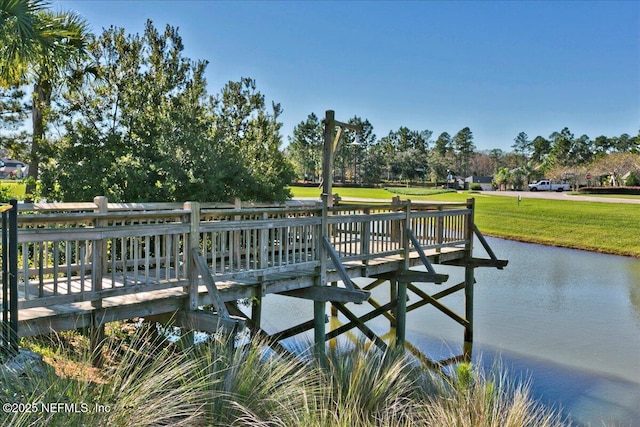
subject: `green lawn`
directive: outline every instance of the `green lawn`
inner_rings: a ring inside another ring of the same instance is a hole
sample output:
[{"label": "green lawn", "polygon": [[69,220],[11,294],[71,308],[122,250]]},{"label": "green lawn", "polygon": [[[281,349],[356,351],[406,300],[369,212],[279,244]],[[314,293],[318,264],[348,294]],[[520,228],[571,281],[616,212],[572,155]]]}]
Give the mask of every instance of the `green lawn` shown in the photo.
[{"label": "green lawn", "polygon": [[0,195],[4,195],[7,201],[13,198],[20,200],[24,200],[25,194],[25,190],[26,186],[23,182],[15,180],[0,180]]},{"label": "green lawn", "polygon": [[[489,195],[471,192],[428,195],[400,195],[415,201],[423,200],[436,201],[464,201],[472,196],[476,201],[476,224],[485,235],[536,243],[589,250],[599,252],[640,257],[640,206],[632,204],[588,202],[523,198],[519,205],[516,198]],[[333,188],[334,191],[344,197],[352,197],[382,199],[390,200],[396,193],[381,189]],[[319,197],[320,190],[306,188],[299,194],[299,187],[291,187],[295,197]],[[314,194],[308,190],[315,190]]]},{"label": "green lawn", "polygon": [[[408,198],[418,200],[440,194],[449,193],[456,194],[455,190],[404,187],[390,188],[362,188],[340,187],[334,187],[332,193],[338,193],[341,197],[358,198],[363,198],[387,200],[391,201],[394,196],[399,196],[404,199]],[[321,193],[321,189],[317,187],[302,187],[292,186],[291,188],[295,198],[319,198]]]}]

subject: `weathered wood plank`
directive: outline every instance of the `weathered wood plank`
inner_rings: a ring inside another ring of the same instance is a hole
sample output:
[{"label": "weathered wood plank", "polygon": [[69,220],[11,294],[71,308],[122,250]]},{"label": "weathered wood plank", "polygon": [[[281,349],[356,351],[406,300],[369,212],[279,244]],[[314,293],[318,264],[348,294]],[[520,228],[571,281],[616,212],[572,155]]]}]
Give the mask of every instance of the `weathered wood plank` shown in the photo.
[{"label": "weathered wood plank", "polygon": [[320,287],[322,286],[312,286],[306,288],[283,292],[279,292],[282,295],[312,300],[322,302],[339,302],[344,303],[348,302],[361,303],[369,299],[370,293],[366,291],[357,290],[353,290],[330,286]]}]

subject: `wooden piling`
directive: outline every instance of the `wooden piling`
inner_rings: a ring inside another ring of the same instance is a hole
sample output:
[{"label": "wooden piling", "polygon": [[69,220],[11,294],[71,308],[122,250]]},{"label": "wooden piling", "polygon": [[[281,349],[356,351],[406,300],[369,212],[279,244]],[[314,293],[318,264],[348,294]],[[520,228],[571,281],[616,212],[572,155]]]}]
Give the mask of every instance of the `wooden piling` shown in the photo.
[{"label": "wooden piling", "polygon": [[468,322],[464,329],[464,333],[463,356],[466,361],[471,361],[472,356],[474,320],[473,322],[474,290],[474,272],[475,268],[473,264],[473,242],[474,236],[473,232],[474,220],[474,210],[475,198],[467,199],[467,207],[470,211],[467,217],[466,232],[467,242],[465,246],[465,282],[464,294],[465,306],[465,317]]}]

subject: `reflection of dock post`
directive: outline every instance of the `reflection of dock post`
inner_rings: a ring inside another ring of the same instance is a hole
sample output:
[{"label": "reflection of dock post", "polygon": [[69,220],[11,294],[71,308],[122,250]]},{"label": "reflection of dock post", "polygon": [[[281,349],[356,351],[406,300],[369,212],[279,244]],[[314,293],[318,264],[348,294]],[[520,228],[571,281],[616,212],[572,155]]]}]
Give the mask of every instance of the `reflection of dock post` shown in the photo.
[{"label": "reflection of dock post", "polygon": [[465,286],[464,290],[465,300],[465,317],[468,323],[464,330],[464,335],[463,356],[466,361],[471,361],[473,340],[473,306],[474,304],[473,291],[475,279],[474,280],[473,251],[473,241],[474,235],[473,231],[474,223],[474,198],[467,199],[467,207],[470,211],[467,216],[466,233],[465,262]]},{"label": "reflection of dock post", "polygon": [[[338,310],[336,306],[332,304],[331,303],[330,309],[330,313],[331,317],[337,317],[338,315]],[[334,281],[332,283],[331,281],[331,286],[336,287],[338,287],[338,282]]]},{"label": "reflection of dock post", "polygon": [[397,281],[397,292],[396,323],[396,345],[400,347],[404,347],[406,336],[406,325],[407,303],[407,282],[403,281]]},{"label": "reflection of dock post", "polygon": [[[398,298],[398,283],[396,279],[392,277],[389,281],[390,293],[390,301],[396,301]],[[390,318],[390,327],[392,328],[396,328],[397,326],[397,312],[396,315]]]}]

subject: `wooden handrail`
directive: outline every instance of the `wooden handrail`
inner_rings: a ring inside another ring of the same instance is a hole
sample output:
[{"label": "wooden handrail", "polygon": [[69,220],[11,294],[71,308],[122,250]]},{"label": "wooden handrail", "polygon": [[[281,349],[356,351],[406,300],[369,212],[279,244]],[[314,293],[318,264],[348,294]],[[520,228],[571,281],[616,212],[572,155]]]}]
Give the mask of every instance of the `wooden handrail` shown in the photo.
[{"label": "wooden handrail", "polygon": [[[200,262],[207,266],[214,278],[236,279],[263,276],[267,274],[296,270],[297,266],[316,267],[329,258],[326,243],[334,250],[334,264],[358,260],[364,265],[375,258],[401,255],[406,256],[408,240],[401,238],[403,223],[412,230],[414,244],[426,248],[464,247],[474,230],[467,230],[467,219],[472,211],[465,203],[397,203],[340,205],[323,210],[319,203],[282,205],[230,204],[199,204],[195,211],[187,204],[164,203],[144,204],[112,204],[102,200],[107,209],[96,213],[97,203],[62,203],[22,205],[18,217],[21,300],[30,299],[29,306],[36,306],[36,300],[46,301],[100,299],[100,295],[136,293],[142,290],[163,289],[177,283],[190,287],[192,298],[198,284],[191,271],[195,266],[189,256],[194,244],[202,255]],[[93,275],[95,256],[100,256],[101,274]],[[198,212],[199,218],[192,220],[192,212]],[[99,284],[92,283],[92,278],[100,280]]]}]

